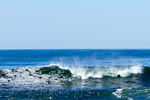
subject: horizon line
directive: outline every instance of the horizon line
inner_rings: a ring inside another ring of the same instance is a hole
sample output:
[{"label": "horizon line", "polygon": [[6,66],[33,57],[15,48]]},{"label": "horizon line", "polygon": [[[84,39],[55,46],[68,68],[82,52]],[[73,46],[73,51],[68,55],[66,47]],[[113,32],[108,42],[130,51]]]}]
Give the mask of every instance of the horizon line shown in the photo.
[{"label": "horizon line", "polygon": [[21,48],[17,49],[19,48],[16,48],[12,49],[0,49],[1,50],[150,50],[150,48],[43,48],[39,49],[35,48],[37,49],[33,48],[27,48],[23,49],[25,48]]}]

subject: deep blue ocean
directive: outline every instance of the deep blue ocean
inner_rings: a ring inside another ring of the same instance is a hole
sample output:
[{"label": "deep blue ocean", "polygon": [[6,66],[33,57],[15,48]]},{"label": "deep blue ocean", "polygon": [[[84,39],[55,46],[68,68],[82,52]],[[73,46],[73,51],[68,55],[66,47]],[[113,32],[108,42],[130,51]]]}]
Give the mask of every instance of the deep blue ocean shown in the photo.
[{"label": "deep blue ocean", "polygon": [[97,49],[67,49],[57,50],[0,50],[0,100],[9,100],[7,99],[14,100],[150,100],[150,50],[140,50],[120,49],[122,50],[116,49],[112,50],[102,49],[101,50]]}]

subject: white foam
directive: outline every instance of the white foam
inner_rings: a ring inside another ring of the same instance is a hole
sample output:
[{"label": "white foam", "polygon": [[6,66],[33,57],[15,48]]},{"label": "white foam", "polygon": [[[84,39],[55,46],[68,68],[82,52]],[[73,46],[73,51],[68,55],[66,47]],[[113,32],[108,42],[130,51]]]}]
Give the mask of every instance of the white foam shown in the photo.
[{"label": "white foam", "polygon": [[61,68],[68,69],[70,70],[74,77],[78,77],[82,79],[86,79],[91,77],[94,78],[103,78],[105,76],[117,77],[118,75],[122,77],[126,77],[131,75],[132,74],[141,74],[143,70],[143,67],[140,65],[135,65],[137,66],[125,67],[111,67],[113,66],[107,67],[98,67],[94,68],[78,67],[73,67],[61,66]]},{"label": "white foam", "polygon": [[[60,80],[65,80],[57,77],[57,75],[55,76],[53,76],[45,74],[39,74],[35,71],[37,70],[41,68],[42,67],[22,67],[24,68],[19,68],[14,70],[14,71],[10,69],[2,69],[2,70],[5,74],[8,77],[0,77],[0,84],[4,84],[3,83],[11,85],[16,85],[21,84],[25,85],[25,84],[29,85],[30,84],[35,85],[48,84],[48,81],[50,81],[50,84],[60,87],[59,83],[61,84]],[[61,66],[57,64],[57,66],[59,66],[61,68],[70,70],[73,75],[73,77],[77,77],[83,79],[87,79],[91,77],[94,78],[103,78],[105,76],[117,77],[119,74],[122,77],[126,77],[132,74],[137,74],[142,73],[142,66],[140,65],[128,67],[97,67],[93,68],[79,67],[75,67]],[[55,65],[51,65],[49,66],[53,66]],[[69,79],[67,80],[71,80],[73,79]]]},{"label": "white foam", "polygon": [[117,89],[116,91],[111,94],[115,95],[117,98],[121,98],[122,97],[122,93],[123,89]]},{"label": "white foam", "polygon": [[132,98],[128,98],[128,100],[135,100]]},{"label": "white foam", "polygon": [[[19,88],[17,87],[21,88],[19,87],[24,88],[26,88],[26,85],[28,88],[31,84],[31,88],[37,87],[40,88],[40,85],[42,89],[44,85],[44,87],[46,87],[48,83],[48,81],[51,81],[51,85],[55,84],[55,86],[59,88],[60,86],[60,85],[56,83],[61,83],[57,81],[61,81],[61,79],[58,80],[57,78],[59,78],[54,76],[52,78],[51,75],[43,74],[37,74],[36,70],[37,70],[42,67],[24,67],[16,69],[15,69],[15,71],[13,71],[10,69],[2,69],[2,70],[5,74],[8,77],[0,77],[0,85],[6,84],[8,87]],[[48,78],[51,77],[51,79]]]}]

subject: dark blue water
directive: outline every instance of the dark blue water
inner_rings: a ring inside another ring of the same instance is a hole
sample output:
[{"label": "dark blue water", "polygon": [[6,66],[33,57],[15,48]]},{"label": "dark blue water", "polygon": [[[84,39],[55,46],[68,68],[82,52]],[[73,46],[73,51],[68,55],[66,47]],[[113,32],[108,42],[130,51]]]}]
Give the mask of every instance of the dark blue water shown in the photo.
[{"label": "dark blue water", "polygon": [[141,64],[144,66],[149,66],[150,64],[150,50],[0,50],[0,68],[10,68],[28,66],[36,66],[47,65],[51,63],[55,63],[78,66],[78,65],[89,66],[108,66],[113,65],[111,66],[119,65],[117,66],[126,65],[134,65]]},{"label": "dark blue water", "polygon": [[17,100],[23,99],[30,100],[42,100],[40,99],[49,100],[150,100],[150,50],[104,50],[106,49],[100,50],[90,50],[85,50],[0,50],[0,99],[6,100],[11,98]]}]

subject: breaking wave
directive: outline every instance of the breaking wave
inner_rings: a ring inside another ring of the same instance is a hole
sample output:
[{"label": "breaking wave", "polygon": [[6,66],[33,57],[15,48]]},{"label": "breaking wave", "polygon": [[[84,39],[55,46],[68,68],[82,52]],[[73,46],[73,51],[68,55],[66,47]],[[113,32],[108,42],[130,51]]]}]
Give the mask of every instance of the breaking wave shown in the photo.
[{"label": "breaking wave", "polygon": [[50,65],[47,67],[26,67],[15,69],[1,69],[0,72],[0,78],[22,78],[24,79],[28,77],[46,77],[44,78],[52,76],[50,77],[64,78],[73,78],[71,77],[85,79],[92,78],[96,78],[113,77],[126,77],[137,74],[148,74],[150,68],[146,67],[143,67],[140,65],[125,67],[114,67],[110,66],[104,67],[71,67],[56,65]]},{"label": "breaking wave", "polygon": [[86,67],[88,68],[84,67],[63,67],[61,68],[68,69],[69,69],[75,78],[76,77],[81,78],[81,79],[96,78],[112,77],[127,77],[134,74],[142,74],[143,70],[143,67],[140,65],[136,65],[138,66],[123,67],[114,67],[110,66],[106,67]]},{"label": "breaking wave", "polygon": [[[4,87],[5,88],[10,88],[23,87],[23,85],[26,89],[26,87],[30,88],[30,84],[32,88],[34,85],[35,89],[37,86],[38,88],[47,87],[59,88],[67,86],[68,88],[68,83],[72,88],[76,87],[75,88],[81,87],[80,88],[88,87],[93,84],[97,84],[94,82],[98,82],[97,86],[101,88],[105,87],[106,86],[101,83],[105,83],[103,82],[108,81],[108,83],[113,82],[113,80],[119,81],[115,83],[114,82],[114,87],[118,87],[117,83],[120,82],[120,84],[127,83],[125,84],[129,85],[128,82],[132,81],[134,81],[130,83],[135,84],[131,87],[138,86],[137,83],[141,84],[141,80],[139,79],[143,78],[145,82],[148,79],[144,77],[146,76],[146,77],[150,75],[150,67],[144,67],[140,65],[124,67],[115,67],[110,66],[106,67],[72,67],[57,65],[50,65],[46,67],[25,67],[14,69],[1,69],[0,72],[0,88]],[[126,79],[120,80],[120,78],[128,78],[129,76],[129,79]],[[112,87],[110,83],[108,86],[110,85]]]},{"label": "breaking wave", "polygon": [[132,75],[145,73],[146,74],[150,69],[150,68],[146,67],[143,67],[140,65],[125,67],[114,67],[110,66],[104,67],[71,67],[56,65],[50,65],[47,67],[26,67],[15,69],[1,69],[0,72],[0,78],[13,78],[13,79],[17,78],[21,78],[25,79],[31,77],[36,77],[40,78],[44,77],[47,78],[45,77],[53,78],[51,77],[64,78],[73,78],[71,77],[83,79],[94,78],[114,77],[127,77]]}]

